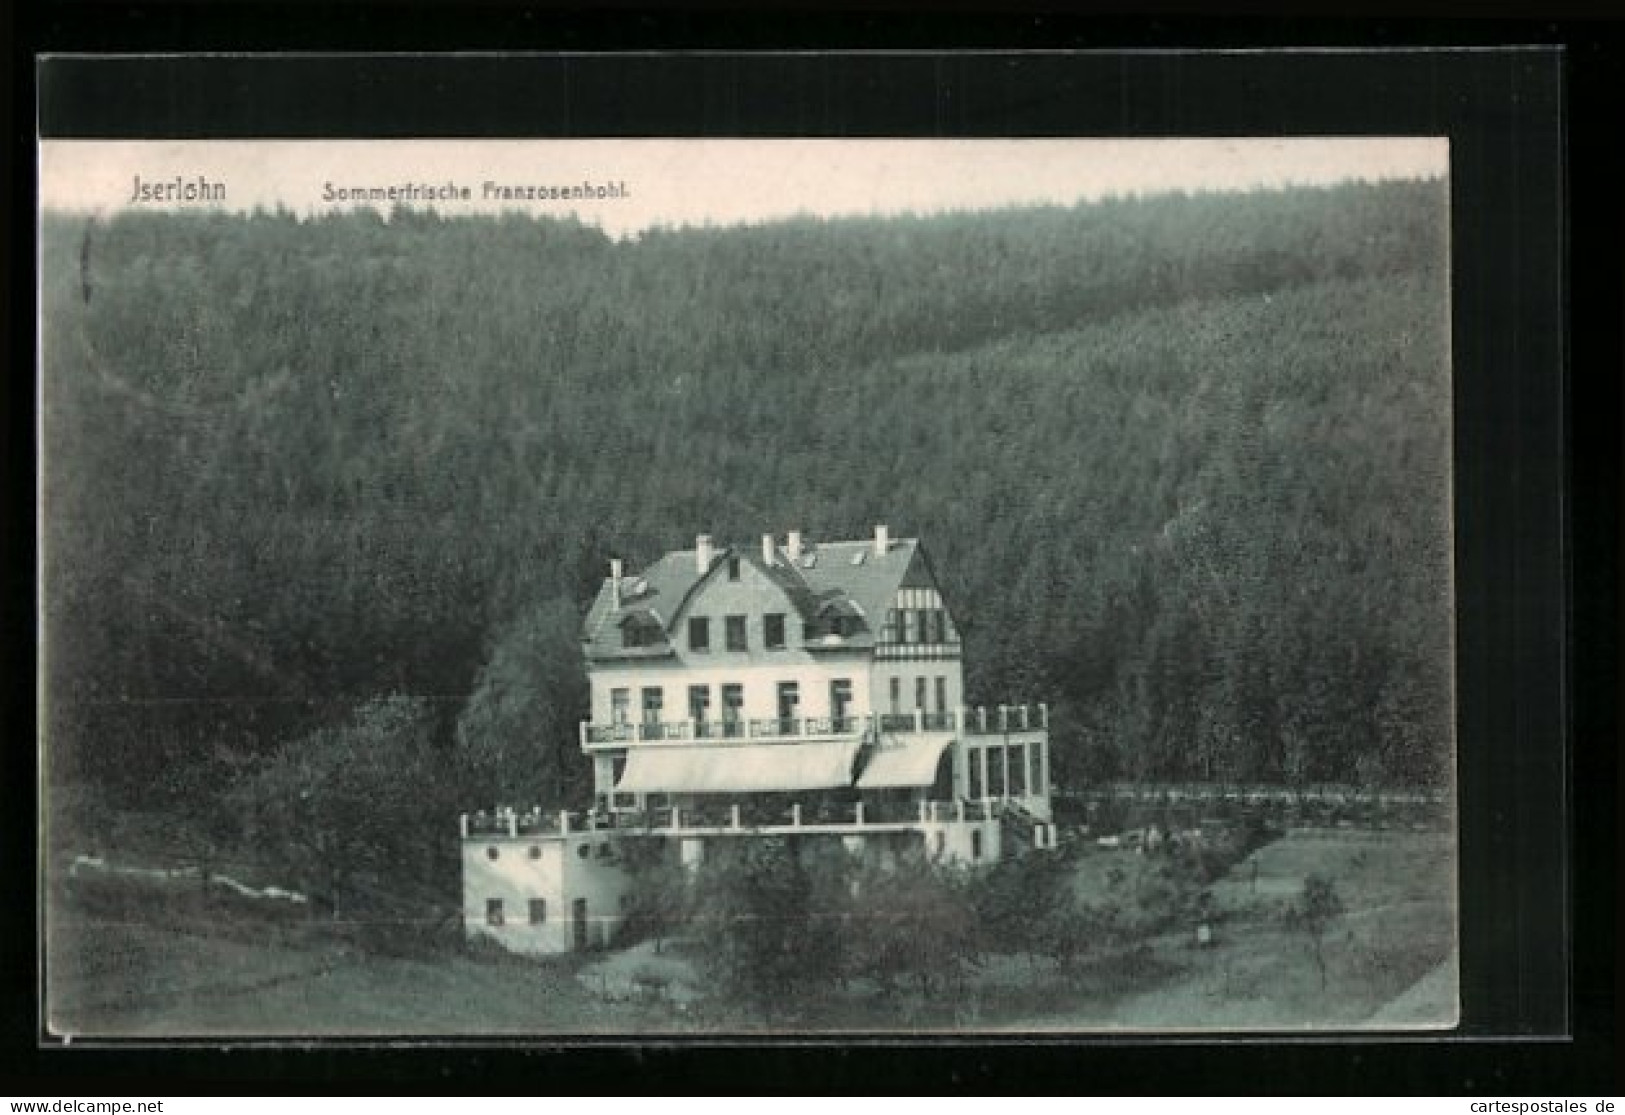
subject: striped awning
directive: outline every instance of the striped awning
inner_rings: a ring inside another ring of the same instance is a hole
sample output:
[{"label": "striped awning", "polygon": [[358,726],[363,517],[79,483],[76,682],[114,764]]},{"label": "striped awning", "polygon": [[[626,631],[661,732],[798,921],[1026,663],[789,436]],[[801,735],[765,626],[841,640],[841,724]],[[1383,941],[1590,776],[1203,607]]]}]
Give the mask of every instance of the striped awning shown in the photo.
[{"label": "striped awning", "polygon": [[952,741],[952,737],[940,734],[923,734],[901,737],[897,742],[875,751],[859,775],[856,785],[861,789],[921,787],[932,785],[943,753]]},{"label": "striped awning", "polygon": [[851,786],[857,740],[810,743],[720,746],[657,746],[628,749],[626,766],[615,788],[620,793],[735,793],[814,790]]}]

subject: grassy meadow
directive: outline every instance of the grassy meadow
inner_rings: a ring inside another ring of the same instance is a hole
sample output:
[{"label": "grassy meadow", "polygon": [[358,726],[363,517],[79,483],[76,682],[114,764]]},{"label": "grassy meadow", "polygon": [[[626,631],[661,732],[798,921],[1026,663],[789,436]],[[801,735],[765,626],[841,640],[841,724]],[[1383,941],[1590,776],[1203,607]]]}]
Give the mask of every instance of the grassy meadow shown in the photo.
[{"label": "grassy meadow", "polygon": [[[934,995],[881,995],[861,984],[785,1004],[772,1029],[828,1032],[1262,1030],[1448,1027],[1455,1022],[1453,863],[1449,839],[1438,832],[1300,829],[1262,846],[1213,885],[1213,938],[1200,948],[1188,932],[1162,934],[1136,946],[1090,954],[1064,979],[1039,957],[992,953],[957,986]],[[99,908],[68,890],[53,912],[49,1019],[52,1031],[77,1037],[515,1035],[759,1032],[765,1024],[751,1012],[710,992],[698,972],[704,941],[673,941],[656,956],[647,944],[623,952],[528,960],[465,945],[449,924],[442,948],[418,955],[386,955],[300,914],[205,902],[188,890]],[[1323,987],[1307,937],[1284,925],[1280,912],[1314,871],[1333,879],[1344,908],[1325,933],[1326,982]],[[1076,879],[1080,894],[1098,894],[1113,869],[1131,878],[1147,864],[1136,852],[1085,847],[1076,854]]]}]

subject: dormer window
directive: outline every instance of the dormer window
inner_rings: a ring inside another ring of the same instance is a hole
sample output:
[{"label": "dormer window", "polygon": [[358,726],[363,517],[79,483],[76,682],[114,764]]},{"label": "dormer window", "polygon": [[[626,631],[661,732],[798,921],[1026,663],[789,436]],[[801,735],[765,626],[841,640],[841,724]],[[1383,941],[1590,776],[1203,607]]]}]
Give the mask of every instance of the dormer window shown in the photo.
[{"label": "dormer window", "polygon": [[705,652],[710,650],[709,625],[709,618],[703,617],[691,617],[688,624],[689,650],[699,652]]},{"label": "dormer window", "polygon": [[785,648],[785,615],[776,613],[764,615],[764,644],[767,650],[781,650]]},{"label": "dormer window", "polygon": [[863,626],[860,609],[851,599],[844,596],[837,596],[827,600],[819,607],[817,620],[814,626],[817,638],[834,637],[843,639],[852,637],[860,632]]},{"label": "dormer window", "polygon": [[641,612],[627,616],[621,623],[622,646],[629,649],[655,646],[664,640],[664,632],[660,623],[651,613]]},{"label": "dormer window", "polygon": [[729,581],[736,582],[740,581],[741,569],[741,558],[737,555],[730,555],[727,562],[727,572]]}]

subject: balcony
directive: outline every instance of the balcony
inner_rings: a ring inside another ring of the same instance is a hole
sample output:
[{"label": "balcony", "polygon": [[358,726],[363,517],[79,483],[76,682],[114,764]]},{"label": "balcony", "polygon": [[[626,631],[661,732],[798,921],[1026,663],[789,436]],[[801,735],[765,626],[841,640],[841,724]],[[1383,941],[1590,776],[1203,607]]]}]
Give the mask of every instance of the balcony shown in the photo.
[{"label": "balcony", "polygon": [[1005,805],[995,800],[859,801],[855,802],[775,803],[760,799],[681,806],[653,806],[641,811],[588,811],[544,813],[538,807],[522,812],[508,808],[464,814],[459,819],[463,840],[565,836],[592,833],[653,836],[770,835],[856,835],[917,830],[940,824],[983,823],[997,819]]},{"label": "balcony", "polygon": [[665,805],[638,811],[567,813],[551,815],[528,827],[523,821],[529,815],[503,811],[462,816],[462,833],[465,839],[601,832],[647,836],[776,835],[858,835],[869,833],[912,831],[939,824],[988,822],[998,817],[998,802],[968,801],[770,803],[760,800],[683,806]]},{"label": "balcony", "polygon": [[1047,732],[1049,726],[1048,707],[1044,702],[1033,706],[998,706],[994,709],[981,708],[974,710],[975,716],[970,714],[972,710],[966,710],[964,731],[967,736]]},{"label": "balcony", "polygon": [[538,807],[521,812],[508,807],[460,815],[460,826],[462,838],[553,836],[607,829],[611,818],[595,811],[572,813],[568,811],[544,812]]},{"label": "balcony", "polygon": [[1048,730],[1048,705],[1005,706],[937,712],[880,713],[865,716],[793,717],[607,724],[581,723],[581,747],[588,752],[622,750],[629,744],[682,744],[700,740],[723,743],[736,742],[791,741],[849,738],[863,734],[951,733],[962,729],[966,736],[1012,736],[1022,733],[1042,733]]}]

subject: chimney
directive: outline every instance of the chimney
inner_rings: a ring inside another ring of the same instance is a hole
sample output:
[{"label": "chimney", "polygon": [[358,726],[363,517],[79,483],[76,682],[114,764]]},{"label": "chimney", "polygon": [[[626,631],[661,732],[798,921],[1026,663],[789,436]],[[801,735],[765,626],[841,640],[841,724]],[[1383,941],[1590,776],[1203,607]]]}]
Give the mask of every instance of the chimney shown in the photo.
[{"label": "chimney", "polygon": [[761,545],[762,559],[765,565],[770,566],[774,565],[776,549],[774,537],[771,533],[762,534]]},{"label": "chimney", "polygon": [[799,563],[802,553],[802,538],[800,530],[790,530],[787,535],[787,540],[785,549],[789,560],[793,565]]},{"label": "chimney", "polygon": [[883,556],[888,552],[890,543],[888,525],[878,523],[875,527],[874,540],[874,551],[877,556]]},{"label": "chimney", "polygon": [[612,599],[612,606],[616,609],[621,608],[621,583],[623,575],[623,564],[620,558],[610,558],[610,575]]},{"label": "chimney", "polygon": [[696,539],[696,561],[697,571],[702,574],[708,571],[714,559],[712,536],[708,534],[699,534]]}]

